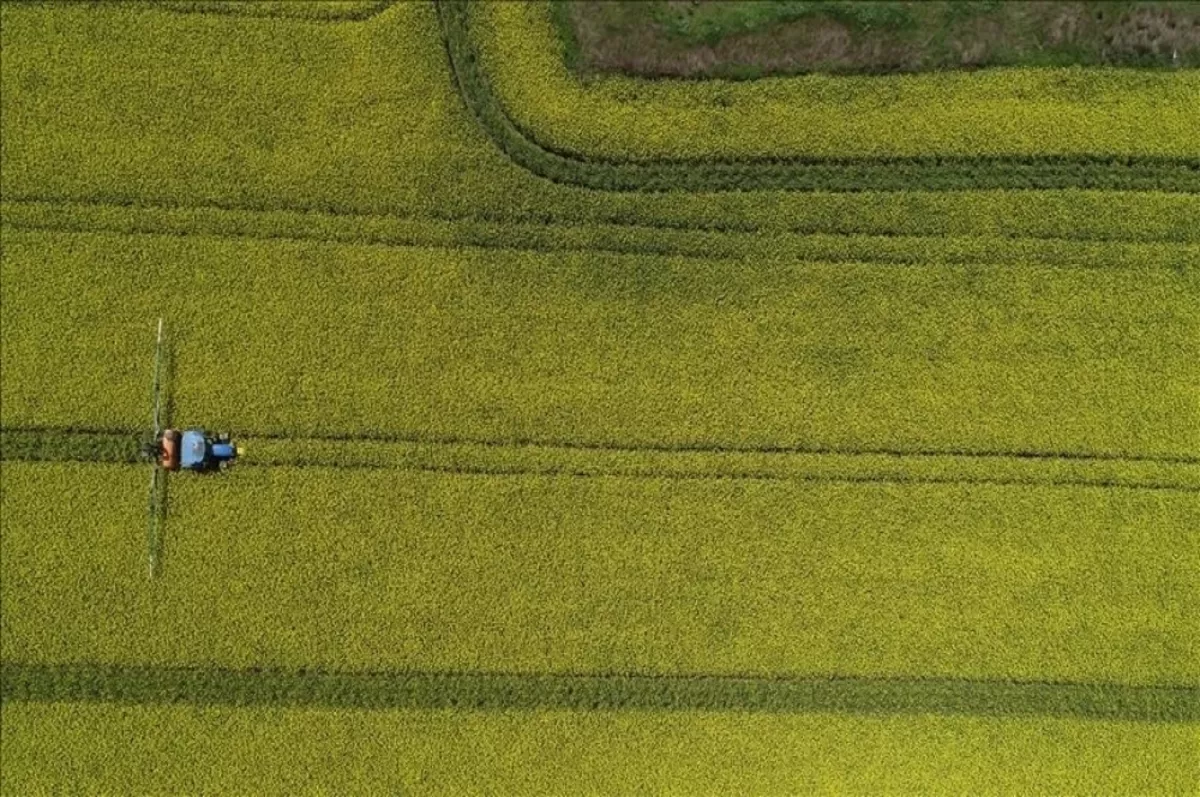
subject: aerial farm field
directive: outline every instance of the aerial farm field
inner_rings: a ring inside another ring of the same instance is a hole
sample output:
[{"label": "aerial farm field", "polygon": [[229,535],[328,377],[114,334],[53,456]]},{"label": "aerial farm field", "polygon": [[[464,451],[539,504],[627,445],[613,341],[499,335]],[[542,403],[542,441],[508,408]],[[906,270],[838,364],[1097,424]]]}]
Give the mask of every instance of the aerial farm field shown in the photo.
[{"label": "aerial farm field", "polygon": [[[682,81],[574,74],[546,2],[171,2],[0,3],[0,722],[0,792],[45,793],[801,793],[1194,794],[1200,790],[1200,217],[1200,72],[1189,68],[1021,67],[963,72]],[[161,395],[168,424],[229,431],[245,452],[222,474],[168,474],[159,571],[147,574],[147,436],[157,319],[167,323]]]}]

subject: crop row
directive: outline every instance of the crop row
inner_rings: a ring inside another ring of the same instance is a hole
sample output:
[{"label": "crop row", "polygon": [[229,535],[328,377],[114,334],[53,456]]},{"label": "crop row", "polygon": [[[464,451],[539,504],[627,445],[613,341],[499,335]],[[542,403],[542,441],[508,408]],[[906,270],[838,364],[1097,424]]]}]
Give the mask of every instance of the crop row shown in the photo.
[{"label": "crop row", "polygon": [[755,712],[832,712],[848,714],[914,714],[995,716],[1034,715],[1161,722],[1200,722],[1200,687],[1128,686],[1097,684],[979,681],[957,679],[745,678],[700,675],[682,676],[379,672],[340,672],[309,669],[290,671],[257,668],[248,670],[130,667],[98,665],[40,665],[4,664],[1,671],[3,701],[157,703],[207,705],[393,709],[398,708],[496,710],[557,709],[750,711]]},{"label": "crop row", "polygon": [[[1200,492],[1200,460],[1185,462],[1167,460],[1048,457],[1019,457],[890,452],[846,453],[796,450],[788,451],[632,449],[523,444],[498,445],[492,442],[389,440],[365,436],[327,439],[265,438],[238,429],[238,440],[250,449],[238,467],[304,467],[413,470],[466,475],[532,475],[592,478],[789,480],[908,484],[939,483],[1116,487]],[[70,461],[128,463],[136,461],[140,438],[132,433],[0,428],[0,458],[10,461]]]},{"label": "crop row", "polygon": [[219,479],[173,478],[160,579],[144,574],[145,470],[122,465],[5,462],[0,474],[0,596],[5,606],[1,657],[6,664],[79,664],[446,672],[712,674],[766,677],[912,677],[1196,686],[1200,678],[1196,658],[1181,654],[1194,645],[1196,547],[1187,530],[1200,527],[1200,494],[1035,486],[849,484],[783,481],[583,479],[541,475],[498,476],[284,467],[234,469]]},{"label": "crop row", "polygon": [[[171,390],[177,422],[289,436],[372,435],[426,439],[565,441],[586,444],[911,451],[1028,452],[1195,458],[1200,451],[1200,426],[1191,387],[1200,290],[1196,269],[1066,269],[1043,266],[880,265],[434,248],[393,248],[313,242],[5,230],[0,294],[5,310],[4,425],[137,429],[148,422],[154,322],[166,315],[176,363]],[[89,335],[62,335],[63,326],[89,328]]]},{"label": "crop row", "polygon": [[[462,96],[493,140],[516,162],[553,181],[611,190],[725,190],[730,189],[879,190],[1088,187],[1196,191],[1200,184],[1200,162],[1187,132],[1196,125],[1192,76],[1107,72],[1102,75],[1009,70],[992,77],[943,75],[895,78],[792,78],[733,85],[716,82],[675,84],[614,77],[583,88],[571,78],[559,54],[547,9],[541,4],[477,4],[448,0],[438,6]],[[1128,117],[1114,117],[1110,100],[1116,95]],[[1080,81],[1088,81],[1088,102],[1078,101]],[[1107,91],[1095,97],[1095,80],[1105,79]]]},{"label": "crop row", "polygon": [[1077,719],[699,712],[338,710],[51,703],[4,703],[5,788],[16,794],[73,792],[137,794],[223,793],[292,794],[315,792],[340,794],[451,793],[547,794],[669,792],[751,794],[787,794],[821,792],[884,793],[1141,794],[1190,792],[1195,782],[1195,726]]},{"label": "crop row", "polygon": [[[221,207],[308,216],[320,226],[331,213],[535,223],[612,224],[714,229],[918,235],[962,235],[1196,241],[1200,231],[1200,196],[1128,192],[974,192],[947,194],[915,191],[845,194],[766,191],[693,194],[608,193],[546,182],[511,162],[482,132],[454,86],[434,8],[424,3],[400,3],[366,22],[334,25],[173,14],[114,4],[102,8],[79,4],[0,5],[0,32],[4,48],[0,161],[5,177],[2,198],[170,206],[178,209],[199,205],[198,215]],[[206,135],[179,137],[179,130],[204,130]]]}]

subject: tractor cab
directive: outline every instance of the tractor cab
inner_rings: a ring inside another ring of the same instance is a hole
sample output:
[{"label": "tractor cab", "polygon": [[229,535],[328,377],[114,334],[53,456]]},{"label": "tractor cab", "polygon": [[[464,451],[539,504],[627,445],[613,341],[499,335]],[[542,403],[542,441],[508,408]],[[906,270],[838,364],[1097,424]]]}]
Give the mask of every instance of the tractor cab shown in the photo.
[{"label": "tractor cab", "polygon": [[240,451],[231,441],[228,434],[210,435],[198,427],[181,432],[174,429],[165,430],[161,439],[161,464],[165,470],[180,470],[205,471],[223,469],[239,455]]}]

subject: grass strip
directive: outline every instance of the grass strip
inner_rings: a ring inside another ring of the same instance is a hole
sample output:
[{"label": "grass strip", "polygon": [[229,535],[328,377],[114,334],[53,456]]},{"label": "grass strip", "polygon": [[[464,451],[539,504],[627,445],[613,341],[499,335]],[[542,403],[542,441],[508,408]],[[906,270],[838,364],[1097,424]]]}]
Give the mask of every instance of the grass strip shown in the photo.
[{"label": "grass strip", "polygon": [[1143,156],[949,156],[772,158],[724,160],[710,158],[646,160],[642,162],[607,160],[556,148],[540,140],[537,132],[518,125],[495,94],[476,43],[470,32],[471,4],[465,0],[439,0],[437,7],[453,71],[464,102],[486,133],[514,162],[551,181],[610,191],[716,191],[775,190],[812,191],[936,191],[996,188],[1015,189],[1052,189],[1071,188],[1200,192],[1200,162],[1194,158]]},{"label": "grass strip", "polygon": [[746,678],[704,675],[684,676],[376,672],[360,673],[255,668],[246,670],[124,666],[23,664],[7,662],[0,666],[0,694],[4,701],[162,703],[206,705],[392,709],[399,708],[492,710],[559,709],[586,710],[681,710],[1002,716],[1033,715],[1152,722],[1194,722],[1200,719],[1200,688],[1179,686],[1125,686],[1113,684],[1034,683],[942,679],[786,678]]},{"label": "grass strip", "polygon": [[[573,444],[513,443],[501,441],[434,441],[373,439],[369,436],[320,439],[264,437],[243,430],[236,439],[247,449],[240,466],[399,469],[468,474],[685,479],[736,479],[910,483],[944,483],[1081,486],[1200,491],[1200,460],[1155,459],[920,452],[868,452],[753,450],[674,450],[658,448],[604,448]],[[135,433],[36,429],[0,429],[0,457],[6,460],[35,461],[136,462],[139,439]]]},{"label": "grass strip", "polygon": [[[992,2],[846,2],[842,0],[807,2],[773,2],[769,0],[682,6],[660,1],[631,4],[556,2],[549,9],[571,71],[586,78],[610,72],[645,77],[755,79],[768,75],[807,73],[907,73],[1016,66],[1031,67],[1117,66],[1166,69],[1200,68],[1200,49],[1186,31],[1197,21],[1197,6],[1184,2],[1043,2],[1035,5]],[[832,36],[840,39],[839,45],[823,52],[809,43],[828,42]],[[1061,34],[1068,25],[1073,33],[1069,38]]]}]

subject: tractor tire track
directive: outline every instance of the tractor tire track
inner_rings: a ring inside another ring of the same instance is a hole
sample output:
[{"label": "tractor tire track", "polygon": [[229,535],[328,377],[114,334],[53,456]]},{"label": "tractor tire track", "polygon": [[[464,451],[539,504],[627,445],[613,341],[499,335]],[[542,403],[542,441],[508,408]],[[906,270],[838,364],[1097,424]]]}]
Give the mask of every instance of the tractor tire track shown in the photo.
[{"label": "tractor tire track", "polygon": [[[852,451],[835,449],[632,446],[532,441],[464,440],[358,436],[299,437],[234,431],[247,450],[238,467],[279,467],[416,471],[458,476],[776,481],[911,485],[950,484],[1031,487],[1041,486],[1200,492],[1200,458],[1025,452]],[[130,464],[138,462],[138,434],[130,431],[35,428],[0,429],[0,460],[39,462],[79,461]]]},{"label": "tractor tire track", "polygon": [[6,662],[0,668],[0,693],[4,702],[90,702],[243,706],[303,706],[369,710],[424,708],[494,711],[540,709],[650,711],[826,712],[844,714],[908,714],[1065,717],[1163,723],[1190,723],[1200,720],[1200,687],[1185,685],[1140,686],[1102,683],[977,680],[946,678],[780,677],[709,675],[380,672],[343,672],[320,670],[238,669],[122,666],[98,664],[31,664]]},{"label": "tractor tire track", "polygon": [[[668,219],[632,220],[604,213],[591,220],[558,217],[548,213],[511,215],[500,212],[451,213],[430,210],[417,213],[372,213],[345,207],[288,203],[174,203],[150,201],[131,197],[60,197],[45,195],[19,195],[0,198],[4,214],[3,225],[26,229],[99,230],[178,234],[215,235],[223,229],[232,237],[288,238],[388,244],[389,238],[379,227],[388,223],[427,223],[491,225],[490,234],[511,234],[512,230],[573,231],[602,230],[616,237],[640,233],[652,237],[672,233],[743,234],[747,242],[760,235],[774,236],[825,237],[837,240],[862,238],[871,244],[897,240],[919,242],[977,240],[992,242],[1036,242],[1050,244],[1157,244],[1198,245],[1193,236],[1145,236],[1020,234],[1001,230],[977,236],[961,233],[914,233],[863,226],[859,228],[830,228],[817,224],[764,225],[748,221],[712,223],[688,223]],[[286,235],[255,229],[255,224],[270,216],[290,227]],[[347,225],[335,236],[323,237],[313,229],[331,223]],[[131,214],[120,221],[102,216],[122,211]],[[198,227],[189,227],[197,222],[194,214],[207,214]]]}]

